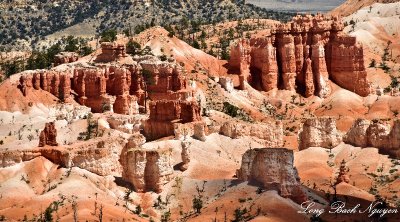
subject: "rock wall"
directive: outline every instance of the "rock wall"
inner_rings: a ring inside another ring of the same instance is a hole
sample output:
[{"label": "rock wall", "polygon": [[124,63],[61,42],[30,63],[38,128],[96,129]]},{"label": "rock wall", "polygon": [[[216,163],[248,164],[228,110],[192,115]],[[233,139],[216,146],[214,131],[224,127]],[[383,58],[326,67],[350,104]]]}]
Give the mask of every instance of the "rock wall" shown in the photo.
[{"label": "rock wall", "polygon": [[270,147],[279,147],[283,146],[283,126],[282,122],[271,122],[268,124],[255,124],[241,123],[230,121],[223,124],[220,129],[220,134],[227,136],[234,139],[244,136],[248,136],[255,137],[261,139],[265,141],[265,146]]},{"label": "rock wall", "polygon": [[237,176],[239,180],[252,182],[267,190],[275,190],[283,197],[289,198],[300,204],[308,199],[303,188],[300,184],[300,179],[298,176],[297,170],[293,164],[294,158],[293,151],[283,148],[264,148],[262,149],[253,149],[246,151],[242,158],[241,168],[237,172]]},{"label": "rock wall", "polygon": [[120,160],[119,160],[123,168],[123,173],[122,175],[123,179],[131,183],[134,187],[135,191],[140,192],[154,191],[158,193],[162,191],[162,186],[173,178],[173,167],[171,159],[172,152],[167,148],[163,149],[150,150],[141,148],[141,140],[133,139],[126,145],[121,154]]},{"label": "rock wall", "polygon": [[62,101],[66,102],[70,102],[71,96],[71,82],[69,78],[70,73],[67,71],[64,73],[62,73],[50,70],[36,70],[30,73],[21,75],[18,86],[25,97],[29,91],[28,88],[32,88],[36,90],[44,90],[51,93],[57,97]]},{"label": "rock wall", "polygon": [[20,163],[24,161],[28,161],[35,158],[40,156],[41,155],[39,151],[37,150],[12,150],[14,151],[8,150],[4,150],[0,152],[0,167],[7,167],[12,166],[16,164]]},{"label": "rock wall", "polygon": [[150,116],[148,120],[144,124],[144,134],[148,140],[153,140],[164,137],[169,136],[175,135],[175,125],[179,123],[186,123],[197,122],[202,120],[200,113],[200,108],[196,101],[170,100],[157,100],[149,103],[150,111]]},{"label": "rock wall", "polygon": [[358,147],[374,147],[379,149],[380,153],[387,154],[395,158],[400,158],[400,120],[395,120],[392,126],[389,122],[381,120],[375,120],[371,121],[363,119],[357,119],[353,125],[344,137],[344,142]]},{"label": "rock wall", "polygon": [[57,134],[57,132],[55,128],[55,122],[45,123],[45,128],[41,131],[39,139],[39,147],[43,147],[47,145],[52,146],[58,146],[58,144],[56,140]]},{"label": "rock wall", "polygon": [[244,90],[245,80],[255,88],[259,90],[269,91],[275,89],[296,90],[307,97],[314,95],[321,97],[327,97],[331,91],[328,79],[330,79],[340,86],[363,96],[367,96],[369,92],[369,85],[364,65],[363,48],[356,41],[356,37],[346,36],[343,32],[343,25],[337,17],[329,18],[318,14],[314,16],[308,15],[303,16],[299,15],[293,18],[291,22],[279,25],[271,30],[269,35],[261,38],[242,39],[231,46],[231,52],[229,64],[231,70],[235,73],[239,73],[240,88]]},{"label": "rock wall", "polygon": [[150,98],[154,100],[166,99],[171,100],[186,100],[193,97],[193,90],[188,86],[185,78],[182,73],[182,68],[174,60],[160,61],[157,57],[149,56],[144,56],[138,63],[134,62],[130,65],[115,65],[83,66],[81,65],[73,67],[62,72],[58,72],[50,70],[34,70],[21,75],[19,87],[24,95],[29,92],[28,88],[32,88],[38,90],[42,89],[51,93],[64,102],[70,102],[72,98],[71,93],[73,93],[77,102],[91,108],[93,112],[99,112],[112,111],[116,113],[130,115],[138,113],[145,110],[146,102],[146,90]]},{"label": "rock wall", "polygon": [[[121,153],[126,143],[126,141],[120,137],[109,137],[107,138],[99,137],[85,142],[77,142],[72,145],[66,145],[54,147],[55,146],[48,146],[25,150],[8,150],[0,152],[0,166],[5,167],[11,166],[24,161],[28,161],[37,157],[42,156],[48,159],[54,163],[66,168],[77,167],[84,169],[101,176],[106,176],[110,175],[119,176],[123,175],[123,169],[120,164],[116,164],[120,158]],[[135,134],[139,140],[145,141],[143,136],[139,134]]]},{"label": "rock wall", "polygon": [[342,142],[342,134],[337,130],[336,125],[336,121],[334,118],[324,117],[320,117],[318,118],[312,118],[308,119],[304,122],[301,130],[298,137],[299,141],[299,150],[306,149],[310,147],[315,147],[334,148]]},{"label": "rock wall", "polygon": [[[78,167],[101,176],[107,176],[109,175],[120,176],[124,173],[121,164],[116,164],[120,158],[121,153],[126,143],[124,139],[112,137],[103,138],[103,136],[83,142],[77,142],[72,145],[65,145],[61,147],[45,147],[40,149],[40,155],[65,168]],[[139,135],[143,138],[145,137]]]},{"label": "rock wall", "polygon": [[[74,89],[77,94],[77,99],[80,104],[91,107],[93,112],[97,112],[112,111],[116,113],[130,115],[139,113],[139,108],[138,99],[135,93],[131,94],[130,88],[132,75],[138,75],[138,73],[133,73],[129,68],[114,66],[111,66],[103,68],[78,68],[74,70],[73,83]],[[138,96],[143,96],[139,90]]]}]

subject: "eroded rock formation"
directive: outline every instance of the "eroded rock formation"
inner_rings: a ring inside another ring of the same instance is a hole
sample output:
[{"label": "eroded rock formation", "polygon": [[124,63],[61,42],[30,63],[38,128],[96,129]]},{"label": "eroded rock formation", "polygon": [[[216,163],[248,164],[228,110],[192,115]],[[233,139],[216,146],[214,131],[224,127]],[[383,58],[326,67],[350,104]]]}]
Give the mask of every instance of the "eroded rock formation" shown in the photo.
[{"label": "eroded rock formation", "polygon": [[61,72],[50,70],[41,70],[29,71],[22,74],[20,78],[19,88],[25,96],[31,89],[48,91],[60,99],[61,101],[68,102],[72,99],[71,92],[75,95],[76,101],[83,105],[90,107],[93,112],[99,112],[112,111],[116,113],[129,115],[138,113],[140,109],[144,112],[146,104],[146,90],[150,98],[154,100],[166,99],[171,100],[187,100],[193,96],[193,90],[188,86],[185,78],[182,74],[182,68],[174,60],[160,61],[157,57],[151,56],[143,56],[138,59],[139,61],[129,65],[111,65],[105,64],[97,66],[81,65],[72,67]]},{"label": "eroded rock formation", "polygon": [[180,170],[183,171],[187,170],[190,162],[190,152],[189,148],[191,143],[190,142],[185,140],[186,141],[181,141],[181,148],[182,146],[181,156],[182,162],[180,166]]},{"label": "eroded rock formation", "polygon": [[299,142],[299,151],[310,147],[315,147],[334,148],[342,142],[342,134],[337,130],[336,125],[336,121],[334,118],[326,117],[320,117],[318,118],[311,118],[306,120],[303,124],[302,129],[298,136]]},{"label": "eroded rock formation", "polygon": [[79,55],[77,53],[73,52],[62,52],[54,56],[54,65],[57,66],[62,64],[71,63],[77,61],[79,59]]},{"label": "eroded rock formation", "polygon": [[39,89],[49,92],[59,98],[61,101],[68,102],[70,101],[71,89],[71,82],[69,77],[70,73],[67,71],[64,73],[62,73],[50,70],[36,70],[34,71],[29,71],[25,74],[22,74],[20,78],[19,88],[20,88],[24,96],[26,96],[30,89],[40,90]]},{"label": "eroded rock formation", "polygon": [[270,34],[262,38],[242,39],[231,46],[231,52],[229,64],[233,72],[239,73],[240,88],[244,89],[246,80],[256,89],[268,91],[275,89],[297,90],[307,97],[314,95],[321,97],[327,97],[331,91],[328,79],[330,79],[340,86],[363,96],[367,96],[369,92],[369,85],[364,65],[363,48],[356,41],[355,37],[348,36],[343,33],[343,25],[337,17],[329,18],[319,14],[315,16],[307,15],[294,17],[291,22],[279,25],[270,31]]},{"label": "eroded rock formation", "polygon": [[102,42],[101,45],[101,54],[96,57],[95,62],[101,62],[103,63],[112,62],[122,58],[127,57],[125,45],[121,44],[117,44],[112,42]]},{"label": "eroded rock formation", "polygon": [[52,146],[58,146],[58,144],[56,140],[57,136],[57,132],[55,128],[55,122],[45,123],[45,128],[41,131],[39,139],[39,147],[43,147],[47,145]]},{"label": "eroded rock formation", "polygon": [[265,146],[272,147],[279,147],[283,146],[283,124],[279,121],[275,122],[271,122],[267,124],[256,124],[240,123],[231,121],[233,122],[226,122],[221,126],[220,130],[220,134],[227,136],[231,138],[238,138],[244,136],[248,136],[255,137],[261,139],[265,141]]},{"label": "eroded rock formation", "polygon": [[253,149],[246,151],[242,158],[241,168],[237,172],[237,176],[239,180],[252,182],[268,190],[275,190],[283,197],[289,198],[298,203],[301,203],[307,200],[307,196],[300,183],[300,179],[298,176],[297,170],[293,164],[294,158],[293,151],[283,148],[264,148],[262,149]]},{"label": "eroded rock formation", "polygon": [[178,123],[185,123],[201,121],[200,108],[196,101],[170,100],[159,100],[150,102],[150,118],[144,124],[144,133],[147,139],[152,140],[160,138],[167,136],[171,136],[175,134],[175,128],[174,126]]},{"label": "eroded rock formation", "polygon": [[395,158],[400,158],[400,120],[395,120],[392,126],[388,121],[379,120],[375,120],[371,121],[363,119],[357,119],[346,135],[344,137],[344,142],[355,146],[362,147],[374,147],[379,149],[381,153],[390,155]]},{"label": "eroded rock formation", "polygon": [[158,193],[162,191],[162,186],[171,180],[173,175],[173,168],[171,158],[171,152],[168,148],[148,149],[142,148],[141,145],[142,139],[132,138],[128,143],[121,153],[120,162],[123,168],[123,172],[122,175],[123,179],[131,183],[134,187],[135,191],[140,192],[153,191]]}]

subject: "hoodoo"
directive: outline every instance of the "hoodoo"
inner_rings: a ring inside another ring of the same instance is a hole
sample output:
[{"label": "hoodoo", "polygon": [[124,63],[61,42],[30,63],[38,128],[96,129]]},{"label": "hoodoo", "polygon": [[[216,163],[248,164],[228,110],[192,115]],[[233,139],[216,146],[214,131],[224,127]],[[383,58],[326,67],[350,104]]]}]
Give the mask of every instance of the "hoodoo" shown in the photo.
[{"label": "hoodoo", "polygon": [[244,90],[245,82],[249,82],[255,89],[269,91],[273,89],[283,89],[292,91],[296,90],[307,97],[314,95],[325,98],[330,94],[331,90],[329,79],[344,88],[365,97],[369,94],[369,84],[367,80],[367,74],[364,65],[363,47],[356,42],[356,38],[343,33],[344,24],[336,17],[330,18],[319,14],[315,16],[307,15],[303,16],[299,15],[293,18],[291,22],[279,25],[271,30],[269,35],[259,38],[242,39],[231,46],[229,65],[233,72],[239,74],[240,88]]}]

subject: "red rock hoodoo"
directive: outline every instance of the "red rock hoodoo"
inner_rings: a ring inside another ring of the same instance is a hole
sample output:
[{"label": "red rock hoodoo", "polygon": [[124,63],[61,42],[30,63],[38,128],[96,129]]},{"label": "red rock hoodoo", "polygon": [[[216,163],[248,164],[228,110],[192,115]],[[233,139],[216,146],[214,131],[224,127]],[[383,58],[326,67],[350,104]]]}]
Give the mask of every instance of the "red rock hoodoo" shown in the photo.
[{"label": "red rock hoodoo", "polygon": [[337,17],[329,18],[319,14],[315,16],[307,15],[303,16],[299,15],[293,18],[292,22],[281,24],[271,30],[270,35],[260,38],[243,39],[231,46],[230,68],[235,72],[239,72],[240,88],[244,89],[246,80],[255,88],[259,90],[269,91],[276,88],[294,91],[298,91],[307,97],[314,95],[321,97],[326,97],[332,92],[328,80],[330,79],[341,87],[366,97],[369,93],[369,85],[364,65],[363,48],[356,41],[355,37],[348,36],[343,33],[343,25]]},{"label": "red rock hoodoo", "polygon": [[[90,107],[93,112],[97,112],[112,111],[116,113],[129,115],[139,113],[139,107],[145,108],[146,104],[145,99],[147,90],[149,99],[156,100],[166,99],[169,100],[185,100],[193,96],[193,90],[187,87],[187,83],[185,78],[182,74],[182,68],[174,60],[162,61],[152,56],[143,56],[138,63],[134,62],[130,65],[110,65],[88,66],[78,66],[61,72],[50,70],[41,70],[29,71],[21,75],[19,87],[25,96],[29,92],[29,88],[45,90],[51,93],[57,97],[62,101],[69,102],[71,97],[71,93],[75,95],[75,100],[82,105]],[[118,55],[122,53],[115,53]]]},{"label": "red rock hoodoo", "polygon": [[57,134],[57,132],[55,128],[55,123],[53,122],[49,122],[51,123],[46,123],[45,126],[44,130],[40,133],[39,142],[39,147],[43,147],[47,145],[52,146],[58,146],[58,144],[56,140]]},{"label": "red rock hoodoo", "polygon": [[194,122],[201,121],[200,108],[196,101],[172,100],[158,100],[150,103],[150,116],[149,120],[145,122],[144,127],[144,133],[147,139],[150,140],[156,139],[168,136],[174,135],[174,124]]},{"label": "red rock hoodoo", "polygon": [[25,97],[29,91],[28,88],[32,88],[36,90],[44,90],[49,92],[64,102],[68,102],[70,98],[71,92],[71,81],[69,77],[69,72],[62,73],[50,70],[36,70],[32,73],[21,75],[19,87]]}]

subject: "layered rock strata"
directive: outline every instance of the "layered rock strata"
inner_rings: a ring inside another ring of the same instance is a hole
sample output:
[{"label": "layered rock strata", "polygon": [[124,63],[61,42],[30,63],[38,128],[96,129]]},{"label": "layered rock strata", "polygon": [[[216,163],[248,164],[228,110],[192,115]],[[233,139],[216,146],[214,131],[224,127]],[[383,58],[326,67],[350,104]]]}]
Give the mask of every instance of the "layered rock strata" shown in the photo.
[{"label": "layered rock strata", "polygon": [[128,115],[135,114],[141,110],[144,111],[146,106],[146,93],[153,100],[167,99],[170,100],[187,100],[193,96],[193,90],[188,86],[181,67],[174,60],[162,61],[152,56],[145,56],[137,62],[127,65],[76,66],[61,72],[50,70],[36,70],[22,73],[20,79],[19,87],[25,96],[33,89],[38,90],[44,90],[49,92],[64,102],[70,102],[73,94],[77,102],[91,108],[93,112],[99,112],[112,111],[116,113]]},{"label": "layered rock strata", "polygon": [[340,86],[362,96],[367,96],[369,92],[369,85],[364,65],[363,49],[361,45],[357,43],[355,37],[348,36],[343,33],[344,26],[337,17],[329,18],[319,14],[315,16],[307,15],[303,16],[299,15],[293,18],[291,22],[279,25],[271,30],[269,35],[261,38],[242,39],[231,46],[229,65],[233,72],[239,73],[240,88],[244,89],[246,80],[255,88],[259,90],[269,91],[275,89],[283,89],[293,91],[297,90],[307,97],[314,95],[321,97],[327,97],[331,91],[328,79],[330,79]]},{"label": "layered rock strata", "polygon": [[39,90],[43,90],[49,92],[60,99],[60,100],[65,102],[69,102],[71,97],[71,87],[70,72],[66,71],[65,73],[61,73],[56,71],[48,70],[36,70],[30,72],[26,74],[21,75],[19,83],[19,87],[24,96],[28,94],[31,89]]},{"label": "layered rock strata", "polygon": [[[106,176],[110,175],[121,176],[123,172],[122,166],[119,164],[115,164],[120,158],[121,152],[127,142],[119,137],[109,137],[105,138],[99,137],[97,138],[82,142],[77,142],[72,145],[54,146],[47,146],[25,150],[5,150],[0,152],[0,166],[5,167],[11,166],[24,161],[28,161],[37,157],[42,156],[48,159],[54,163],[66,168],[77,167],[84,169],[101,176]],[[139,138],[145,141],[142,135],[138,134]]]},{"label": "layered rock strata", "polygon": [[200,108],[196,101],[170,100],[157,100],[149,103],[150,111],[150,116],[148,120],[144,123],[144,134],[148,140],[152,140],[168,136],[171,136],[175,134],[175,130],[176,124],[181,124],[201,121]]},{"label": "layered rock strata", "polygon": [[321,117],[315,118],[306,119],[298,136],[299,140],[299,151],[311,147],[315,147],[334,148],[342,142],[342,134],[337,130],[336,125],[336,121],[334,118],[326,117]]},{"label": "layered rock strata", "polygon": [[135,191],[140,192],[154,191],[158,193],[162,191],[162,186],[171,180],[173,176],[173,167],[171,159],[172,153],[168,148],[148,149],[141,148],[140,140],[133,139],[126,145],[121,154],[120,160],[119,160],[123,168],[123,173],[122,175],[123,179],[131,183],[134,187]]},{"label": "layered rock strata", "polygon": [[306,194],[300,183],[300,179],[296,169],[293,164],[294,158],[293,151],[283,148],[264,148],[262,149],[253,149],[246,151],[242,158],[241,168],[237,170],[237,176],[239,180],[248,181],[257,185],[266,190],[275,190],[283,197],[289,198],[298,203],[301,203],[307,200]]},{"label": "layered rock strata", "polygon": [[363,119],[357,119],[353,125],[344,137],[344,142],[358,147],[374,147],[378,148],[381,153],[390,155],[395,158],[400,158],[400,120],[395,120],[392,126],[388,121],[379,120],[375,120],[371,121]]},{"label": "layered rock strata", "polygon": [[265,141],[265,146],[272,147],[279,147],[283,146],[283,124],[279,121],[275,122],[271,122],[267,124],[252,124],[229,121],[223,124],[220,129],[220,134],[227,136],[234,139],[244,136],[256,137]]},{"label": "layered rock strata", "polygon": [[104,63],[111,62],[118,60],[122,58],[127,57],[125,45],[111,42],[102,42],[101,45],[101,54],[100,54],[96,57],[95,62],[100,62]]}]

